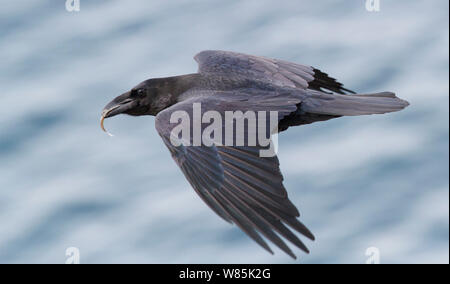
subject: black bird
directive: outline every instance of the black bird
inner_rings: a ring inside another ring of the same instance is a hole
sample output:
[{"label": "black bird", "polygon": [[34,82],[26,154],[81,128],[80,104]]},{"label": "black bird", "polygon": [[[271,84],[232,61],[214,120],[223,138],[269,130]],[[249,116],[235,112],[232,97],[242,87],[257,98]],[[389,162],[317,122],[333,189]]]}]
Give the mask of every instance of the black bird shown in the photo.
[{"label": "black bird", "polygon": [[[103,109],[101,121],[102,130],[104,119],[123,113],[134,116],[147,115],[156,116],[156,129],[189,182],[206,204],[223,219],[238,226],[249,236],[269,252],[273,253],[261,235],[272,242],[291,257],[296,258],[282,238],[286,239],[305,252],[309,253],[308,249],[298,237],[293,233],[292,229],[314,241],[314,235],[297,219],[299,213],[296,207],[292,204],[282,183],[283,179],[277,157],[260,157],[261,145],[236,145],[226,146],[216,141],[211,145],[192,146],[192,144],[173,145],[171,133],[175,125],[169,121],[171,116],[175,111],[183,110],[192,115],[193,103],[201,103],[203,113],[213,109],[222,115],[227,111],[278,111],[278,133],[290,127],[345,116],[379,114],[398,111],[409,105],[406,101],[397,98],[394,93],[386,92],[371,94],[356,94],[326,74],[312,67],[274,59],[232,52],[207,50],[201,52],[194,57],[199,65],[198,73],[164,78],[148,79],[127,92],[117,97]],[[201,128],[202,132],[206,126],[203,122]]]}]

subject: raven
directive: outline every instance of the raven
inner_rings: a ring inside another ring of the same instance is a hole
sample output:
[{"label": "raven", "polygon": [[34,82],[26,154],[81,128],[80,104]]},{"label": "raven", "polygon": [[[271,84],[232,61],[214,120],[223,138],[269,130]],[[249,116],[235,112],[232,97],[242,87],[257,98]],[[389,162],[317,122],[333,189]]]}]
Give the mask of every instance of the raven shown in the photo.
[{"label": "raven", "polygon": [[[275,129],[269,127],[264,134],[270,136],[294,126],[332,119],[337,117],[388,113],[401,110],[410,104],[396,97],[394,93],[384,92],[369,94],[356,94],[326,74],[312,67],[275,59],[227,51],[207,50],[197,54],[194,58],[200,66],[197,73],[164,78],[155,78],[144,81],[125,93],[112,100],[104,109],[101,116],[101,128],[106,131],[103,125],[104,119],[120,114],[126,114],[135,116],[148,115],[155,116],[156,129],[188,181],[200,197],[214,212],[225,220],[238,226],[250,237],[269,252],[273,253],[262,236],[269,240],[294,259],[297,257],[286,244],[286,239],[303,251],[309,253],[308,249],[292,230],[296,231],[314,241],[314,236],[307,227],[298,220],[299,212],[289,199],[282,182],[283,178],[279,168],[279,162],[276,155],[261,157],[260,152],[264,145],[258,144],[250,145],[247,139],[243,145],[223,143],[224,139],[210,140],[210,144],[191,145],[193,138],[189,137],[185,139],[173,134],[175,126],[172,117],[176,112],[183,111],[193,120],[197,120],[200,126],[200,131],[206,131],[204,116],[209,112],[214,111],[221,117],[226,117],[226,111],[276,112],[277,124]],[[196,118],[194,107],[197,103],[202,105],[201,116]],[[226,119],[218,124],[225,127],[229,121]],[[195,128],[189,127],[190,133],[195,132]],[[258,125],[257,132],[262,130]],[[231,124],[236,125],[234,119]]]}]

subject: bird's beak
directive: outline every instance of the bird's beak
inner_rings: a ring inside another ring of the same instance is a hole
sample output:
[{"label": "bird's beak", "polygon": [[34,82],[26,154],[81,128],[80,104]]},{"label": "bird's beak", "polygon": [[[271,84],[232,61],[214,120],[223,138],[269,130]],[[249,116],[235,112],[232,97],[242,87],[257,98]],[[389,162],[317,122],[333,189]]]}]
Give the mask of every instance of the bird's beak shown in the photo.
[{"label": "bird's beak", "polygon": [[129,92],[126,93],[116,98],[112,101],[106,105],[102,112],[100,122],[101,129],[109,135],[112,136],[105,128],[104,125],[104,121],[105,119],[125,112],[129,110],[134,107],[135,104],[133,99],[129,98]]}]

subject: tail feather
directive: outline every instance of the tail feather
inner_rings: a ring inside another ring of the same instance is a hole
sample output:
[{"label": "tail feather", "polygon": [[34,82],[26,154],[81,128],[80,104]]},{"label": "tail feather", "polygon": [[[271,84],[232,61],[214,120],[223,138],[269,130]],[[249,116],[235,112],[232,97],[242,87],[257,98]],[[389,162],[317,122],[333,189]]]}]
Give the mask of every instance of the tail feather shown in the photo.
[{"label": "tail feather", "polygon": [[309,113],[342,116],[351,116],[375,114],[380,114],[398,111],[403,109],[409,105],[408,102],[399,98],[392,92],[384,92],[372,94],[360,94],[350,95],[330,94],[326,94],[318,92],[311,92],[302,102],[302,110]]}]

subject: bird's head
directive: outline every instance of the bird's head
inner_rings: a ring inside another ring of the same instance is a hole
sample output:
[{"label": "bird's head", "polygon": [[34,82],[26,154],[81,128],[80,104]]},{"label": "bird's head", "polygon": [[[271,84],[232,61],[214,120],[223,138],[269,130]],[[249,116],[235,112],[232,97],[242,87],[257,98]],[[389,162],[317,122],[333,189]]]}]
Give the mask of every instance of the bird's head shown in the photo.
[{"label": "bird's head", "polygon": [[174,97],[172,94],[169,81],[161,79],[151,79],[143,82],[134,87],[129,91],[122,94],[114,99],[104,107],[101,116],[101,127],[106,133],[106,131],[103,125],[104,119],[121,114],[125,114],[134,116],[149,115],[155,115],[162,110],[174,103]]}]

